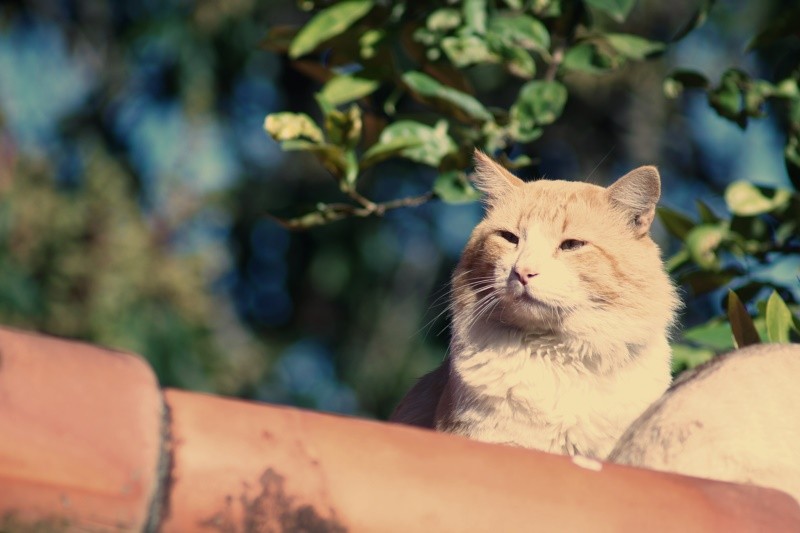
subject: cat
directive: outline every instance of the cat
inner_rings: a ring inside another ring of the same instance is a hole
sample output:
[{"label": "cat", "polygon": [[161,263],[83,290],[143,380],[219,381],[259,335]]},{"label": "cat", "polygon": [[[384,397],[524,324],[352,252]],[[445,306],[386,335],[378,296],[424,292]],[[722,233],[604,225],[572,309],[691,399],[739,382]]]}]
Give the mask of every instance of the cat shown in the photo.
[{"label": "cat", "polygon": [[800,355],[800,344],[765,344],[750,346],[713,359],[708,363],[679,377],[665,395],[642,414],[623,435],[609,457],[612,462],[726,481],[755,484],[786,491],[800,503]]},{"label": "cat", "polygon": [[660,177],[656,168],[648,165],[632,171],[607,188],[587,183],[544,180],[524,182],[482,152],[476,152],[473,181],[483,195],[486,215],[473,231],[452,278],[452,335],[449,353],[441,366],[419,380],[398,405],[389,420],[466,436],[481,441],[507,444],[557,453],[604,459],[627,426],[667,389],[671,381],[668,336],[680,300],[663,266],[658,248],[648,235],[660,194]]}]

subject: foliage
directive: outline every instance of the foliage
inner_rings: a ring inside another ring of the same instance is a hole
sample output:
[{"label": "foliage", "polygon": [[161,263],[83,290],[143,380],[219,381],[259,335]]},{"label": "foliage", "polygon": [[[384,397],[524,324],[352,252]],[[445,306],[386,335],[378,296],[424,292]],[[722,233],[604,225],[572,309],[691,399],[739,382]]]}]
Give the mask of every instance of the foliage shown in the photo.
[{"label": "foliage", "polygon": [[[275,28],[267,41],[275,50],[287,50],[292,60],[323,61],[314,72],[323,86],[315,95],[322,113],[320,128],[305,114],[278,113],[267,116],[266,130],[284,149],[314,152],[336,179],[340,188],[355,204],[319,205],[314,213],[282,222],[291,229],[304,229],[345,217],[381,214],[390,208],[419,204],[436,197],[447,202],[471,201],[477,196],[465,176],[473,147],[500,154],[510,168],[531,162],[522,155],[513,160],[505,156],[541,136],[544,129],[559,119],[569,98],[569,77],[575,73],[603,74],[662,53],[669,44],[615,30],[615,23],[624,22],[636,3],[632,0],[542,1],[533,2],[472,0],[425,2],[350,0],[339,2],[306,2],[316,13],[302,28]],[[698,221],[663,207],[660,220],[683,245],[668,262],[668,269],[696,295],[727,289],[727,322],[719,318],[687,330],[675,347],[675,371],[698,365],[719,351],[760,341],[785,342],[797,339],[799,319],[791,313],[798,303],[797,276],[788,286],[759,274],[766,266],[800,254],[800,195],[800,68],[796,67],[783,78],[771,81],[755,78],[738,67],[725,70],[716,86],[703,73],[679,68],[663,81],[664,94],[675,99],[687,91],[703,91],[711,108],[744,130],[752,119],[764,118],[770,108],[781,117],[786,131],[785,162],[794,189],[760,187],[744,180],[729,184],[724,195],[729,214],[720,217],[698,200]],[[397,200],[387,204],[376,203],[356,192],[361,178],[374,164],[394,156],[435,168],[438,174],[428,195]],[[800,19],[798,10],[770,21],[750,42],[751,49],[770,45],[792,34]],[[706,21],[714,2],[704,0],[671,42],[682,38]],[[505,106],[489,106],[487,92],[499,92],[513,86],[514,98]],[[368,122],[377,132],[363,128]],[[757,315],[753,322],[748,307]]]},{"label": "foliage", "polygon": [[[395,207],[417,205],[435,197],[448,202],[473,201],[477,196],[464,174],[475,147],[494,153],[539,139],[545,127],[558,120],[569,98],[563,79],[572,72],[602,72],[618,69],[628,61],[639,61],[662,51],[665,44],[634,35],[606,30],[608,18],[622,22],[633,7],[634,1],[595,0],[588,2],[539,1],[535,2],[470,0],[449,3],[445,8],[438,2],[349,0],[327,3],[305,3],[317,11],[302,28],[273,28],[265,43],[273,49],[287,52],[290,59],[320,57],[313,74],[323,85],[315,95],[322,114],[320,127],[306,114],[281,112],[267,116],[265,130],[286,150],[312,151],[337,180],[340,188],[355,204],[319,205],[314,213],[283,222],[290,228],[301,229],[351,216],[376,215]],[[428,194],[395,200],[388,204],[376,203],[356,192],[359,181],[376,163],[391,157],[404,158],[436,169],[438,174]],[[484,105],[475,86],[486,85],[486,79],[495,80],[488,89],[499,91],[507,83],[516,93],[507,108]],[[505,159],[509,167],[529,164],[528,158]]]}]

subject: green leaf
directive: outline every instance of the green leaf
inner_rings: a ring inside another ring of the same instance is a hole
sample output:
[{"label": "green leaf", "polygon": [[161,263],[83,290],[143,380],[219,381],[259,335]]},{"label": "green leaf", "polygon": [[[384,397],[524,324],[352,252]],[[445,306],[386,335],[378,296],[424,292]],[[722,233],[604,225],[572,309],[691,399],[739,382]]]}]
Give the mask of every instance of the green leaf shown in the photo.
[{"label": "green leaf", "polygon": [[679,277],[680,283],[688,285],[693,295],[702,295],[716,290],[726,285],[735,279],[741,273],[730,270],[712,271],[702,270],[690,271]]},{"label": "green leaf", "polygon": [[607,71],[612,65],[612,60],[600,52],[594,43],[586,42],[582,42],[570,48],[565,54],[561,66],[563,69],[581,71],[593,74],[598,74]]},{"label": "green leaf", "polygon": [[728,296],[727,312],[736,349],[751,345],[760,343],[761,340],[753,322],[745,307],[735,292],[729,289]]},{"label": "green leaf", "polygon": [[371,146],[364,154],[361,161],[361,168],[366,168],[389,158],[402,155],[407,149],[416,148],[422,146],[422,141],[409,137],[399,137],[387,142],[379,141]]},{"label": "green leaf", "polygon": [[690,256],[688,251],[684,248],[675,253],[672,257],[665,261],[664,267],[667,272],[672,273],[685,264],[690,260]]},{"label": "green leaf", "polygon": [[604,36],[608,43],[619,53],[625,57],[630,59],[641,60],[654,53],[663,51],[665,47],[664,43],[649,40],[638,36],[626,34],[613,34],[611,33]]},{"label": "green leaf", "polygon": [[700,199],[695,200],[696,207],[700,217],[702,223],[715,224],[721,221],[720,217],[717,216],[707,204]]},{"label": "green leaf", "polygon": [[535,131],[541,126],[553,123],[562,113],[568,97],[566,87],[558,81],[550,81],[534,80],[523,85],[517,98],[510,110],[510,115],[512,127],[512,135],[518,138]]},{"label": "green leaf", "polygon": [[699,346],[712,349],[717,352],[727,351],[734,347],[733,339],[731,335],[730,324],[720,319],[713,319],[706,323],[687,329],[682,335],[683,339]]},{"label": "green leaf", "polygon": [[[432,166],[437,167],[444,157],[457,151],[457,146],[448,133],[448,123],[442,119],[433,127],[410,120],[400,120],[389,125],[380,133],[379,144],[397,146],[407,142],[407,146],[397,153],[405,158]],[[365,154],[365,158],[378,157],[380,149],[373,147]]]},{"label": "green leaf", "polygon": [[606,13],[618,22],[623,22],[627,17],[629,13],[635,4],[636,0],[586,0],[586,4]]},{"label": "green leaf", "polygon": [[[685,370],[689,370],[701,365],[710,360],[715,356],[715,352],[710,349],[690,346],[685,344],[672,344],[672,356],[671,365],[673,374],[679,373]],[[729,338],[729,334],[726,327],[725,333]]]},{"label": "green leaf", "polygon": [[319,95],[332,105],[336,106],[359,99],[368,95],[375,91],[379,85],[379,82],[371,79],[347,75],[339,75],[330,79],[323,87]]},{"label": "green leaf", "polygon": [[548,51],[550,44],[550,37],[545,25],[538,20],[528,15],[515,15],[513,16],[496,16],[492,17],[489,23],[489,31],[500,39],[508,46],[519,46],[528,50]]},{"label": "green leaf", "polygon": [[440,46],[452,63],[457,67],[461,68],[471,65],[484,62],[497,62],[500,58],[490,50],[487,42],[480,36],[468,34],[446,37],[441,40]]},{"label": "green leaf", "polygon": [[728,69],[721,78],[719,86],[708,92],[708,99],[709,103],[719,115],[732,121],[744,129],[747,124],[747,115],[744,108],[744,86],[748,84],[750,80],[749,76],[745,73],[737,69]]},{"label": "green leaf", "polygon": [[739,180],[729,185],[726,190],[724,195],[728,208],[733,214],[743,216],[754,216],[773,211],[786,206],[791,199],[792,195],[790,191],[783,189],[771,189],[757,186],[743,180]]},{"label": "green leaf", "polygon": [[795,329],[793,313],[774,289],[767,302],[765,315],[767,332],[767,341],[777,343],[786,343],[790,342],[790,330]]},{"label": "green leaf", "polygon": [[433,11],[426,20],[426,27],[430,30],[436,32],[436,31],[445,32],[458,28],[461,24],[462,20],[460,12],[456,9],[452,8],[444,8]]},{"label": "green leaf", "polygon": [[465,24],[466,27],[476,34],[485,34],[487,27],[487,11],[486,0],[463,0],[463,9]]},{"label": "green leaf", "polygon": [[267,133],[276,141],[284,141],[304,138],[311,141],[319,143],[323,142],[324,138],[321,130],[308,115],[302,113],[281,112],[269,114],[265,120],[264,127]]},{"label": "green leaf", "polygon": [[472,186],[463,172],[457,171],[451,171],[440,174],[434,182],[433,190],[436,196],[446,202],[455,204],[472,202],[480,198],[478,191]]},{"label": "green leaf", "polygon": [[285,151],[308,151],[314,153],[326,169],[338,178],[344,177],[347,172],[347,162],[344,153],[340,147],[335,145],[326,143],[320,144],[298,139],[286,141],[281,144],[281,148]]},{"label": "green leaf", "polygon": [[433,78],[421,72],[413,71],[405,73],[402,77],[403,82],[416,94],[424,100],[428,100],[454,111],[463,118],[484,121],[492,120],[492,115],[479,101],[472,96],[442,84]]},{"label": "green leaf", "polygon": [[[796,190],[800,190],[800,133],[795,133],[787,138],[787,142],[784,151],[784,158],[785,166],[791,182]],[[792,103],[800,110],[800,97]],[[795,128],[800,129],[800,121],[795,122]]]},{"label": "green leaf", "polygon": [[356,104],[352,104],[346,111],[341,111],[331,108],[325,109],[325,126],[329,141],[333,144],[340,145],[347,149],[353,149],[361,139],[362,125],[361,110]]},{"label": "green leaf", "polygon": [[760,47],[767,46],[787,37],[798,35],[798,28],[800,28],[800,6],[796,6],[786,9],[782,9],[779,16],[767,18],[768,24],[763,28],[759,32],[747,45],[746,50],[750,50]]},{"label": "green leaf", "polygon": [[690,231],[695,227],[696,223],[686,216],[678,212],[666,207],[657,207],[657,213],[660,219],[668,231],[673,235],[682,240],[685,240]]},{"label": "green leaf", "polygon": [[323,42],[342,33],[371,10],[374,4],[374,0],[345,0],[334,4],[318,13],[303,27],[292,41],[289,50],[289,57],[294,59],[312,51]]},{"label": "green leaf", "polygon": [[685,244],[692,258],[697,265],[704,269],[716,269],[720,266],[720,261],[716,254],[717,249],[727,234],[728,230],[724,225],[718,224],[701,224],[696,226],[686,235]]}]

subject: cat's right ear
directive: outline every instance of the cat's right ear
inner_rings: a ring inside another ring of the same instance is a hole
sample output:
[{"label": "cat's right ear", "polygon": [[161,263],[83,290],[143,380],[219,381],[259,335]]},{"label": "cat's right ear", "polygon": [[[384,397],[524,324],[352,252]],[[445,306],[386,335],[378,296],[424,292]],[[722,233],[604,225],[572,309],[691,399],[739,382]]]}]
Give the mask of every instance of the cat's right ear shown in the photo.
[{"label": "cat's right ear", "polygon": [[474,161],[475,171],[471,177],[471,180],[478,190],[482,192],[487,203],[492,204],[498,199],[513,193],[524,184],[524,181],[514,175],[501,165],[480,150],[476,149],[474,153]]},{"label": "cat's right ear", "polygon": [[660,176],[655,166],[642,166],[630,172],[618,180],[607,189],[607,193],[612,204],[624,211],[629,216],[629,223],[637,236],[642,236],[648,232],[655,216],[656,205],[660,196]]}]

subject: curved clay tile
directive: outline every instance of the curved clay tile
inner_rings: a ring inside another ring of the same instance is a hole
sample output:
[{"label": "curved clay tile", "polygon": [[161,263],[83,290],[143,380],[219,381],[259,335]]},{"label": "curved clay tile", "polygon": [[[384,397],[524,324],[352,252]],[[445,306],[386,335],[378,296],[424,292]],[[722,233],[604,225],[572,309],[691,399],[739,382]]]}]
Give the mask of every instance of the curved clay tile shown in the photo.
[{"label": "curved clay tile", "polygon": [[0,531],[121,531],[208,532],[347,531],[583,531],[800,531],[800,507],[791,497],[777,491],[692,478],[476,442],[417,429],[172,390],[161,393],[149,368],[139,358],[82,344],[0,329]]}]

